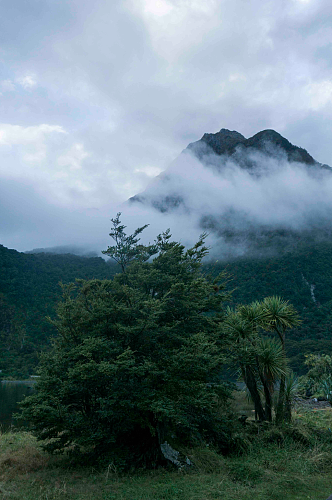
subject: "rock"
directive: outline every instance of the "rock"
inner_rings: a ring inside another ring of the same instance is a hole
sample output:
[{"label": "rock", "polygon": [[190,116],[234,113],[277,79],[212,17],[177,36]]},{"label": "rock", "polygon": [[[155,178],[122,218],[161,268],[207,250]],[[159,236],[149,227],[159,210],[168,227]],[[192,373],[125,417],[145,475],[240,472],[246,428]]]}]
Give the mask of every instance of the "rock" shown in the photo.
[{"label": "rock", "polygon": [[188,457],[186,457],[182,458],[180,452],[174,449],[165,441],[166,442],[160,445],[161,451],[165,459],[170,461],[179,469],[183,469],[181,468],[192,466],[193,464]]}]

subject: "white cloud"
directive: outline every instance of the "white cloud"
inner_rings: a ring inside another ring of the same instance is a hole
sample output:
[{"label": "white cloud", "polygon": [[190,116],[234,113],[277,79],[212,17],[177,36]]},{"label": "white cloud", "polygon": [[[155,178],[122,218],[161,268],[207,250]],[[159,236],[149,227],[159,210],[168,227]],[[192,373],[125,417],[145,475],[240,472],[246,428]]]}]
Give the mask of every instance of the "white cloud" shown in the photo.
[{"label": "white cloud", "polygon": [[223,127],[239,131],[248,137],[265,128],[274,128],[296,144],[305,148],[320,161],[332,164],[332,143],[330,135],[332,57],[330,47],[332,31],[328,20],[331,8],[330,0],[261,1],[227,0],[85,0],[65,0],[61,2],[36,2],[34,13],[24,7],[24,0],[16,0],[18,16],[12,16],[13,0],[3,0],[1,7],[6,22],[5,47],[1,52],[1,64],[8,69],[0,86],[0,113],[5,124],[0,129],[0,180],[11,177],[33,185],[42,196],[70,207],[100,206],[110,199],[125,199],[143,190],[153,175],[166,167],[188,143],[198,139],[206,132],[214,132]]},{"label": "white cloud", "polygon": [[43,141],[46,136],[50,134],[55,133],[66,134],[65,130],[61,126],[55,125],[42,124],[37,126],[31,126],[25,127],[17,125],[5,124],[0,124],[0,145],[4,145],[8,146],[34,144],[35,144],[37,148],[39,143]]},{"label": "white cloud", "polygon": [[170,3],[165,0],[143,0],[144,12],[147,14],[151,14],[158,17],[163,16],[169,13],[170,13],[173,8],[173,7]]},{"label": "white cloud", "polygon": [[23,77],[18,78],[17,81],[24,89],[29,89],[35,86],[37,83],[35,76],[35,75],[28,74]]},{"label": "white cloud", "polygon": [[145,167],[137,168],[134,171],[134,172],[147,174],[146,175],[149,177],[153,177],[152,178],[157,176],[163,171],[159,168],[154,166],[143,166]]},{"label": "white cloud", "polygon": [[89,156],[89,153],[84,150],[84,145],[79,143],[74,143],[70,150],[63,155],[59,156],[57,162],[60,167],[67,168],[70,170],[78,170],[82,168],[82,161]]},{"label": "white cloud", "polygon": [[111,199],[116,200],[125,199],[136,193],[137,188],[141,190],[146,183],[146,179],[161,171],[152,167],[134,170],[119,167],[109,155],[88,150],[83,142],[76,142],[70,133],[60,126],[44,124],[36,126],[25,127],[18,125],[0,124],[0,179],[15,179],[33,186],[37,193],[60,205],[78,208],[101,207]]}]

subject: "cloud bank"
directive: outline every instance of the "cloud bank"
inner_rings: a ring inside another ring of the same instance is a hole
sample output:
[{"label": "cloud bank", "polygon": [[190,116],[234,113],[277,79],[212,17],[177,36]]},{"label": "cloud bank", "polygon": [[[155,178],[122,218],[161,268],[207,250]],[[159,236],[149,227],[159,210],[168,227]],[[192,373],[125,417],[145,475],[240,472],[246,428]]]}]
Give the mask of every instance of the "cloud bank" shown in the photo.
[{"label": "cloud bank", "polygon": [[330,127],[332,105],[330,0],[249,1],[235,0],[114,0],[110,3],[99,0],[71,0],[34,2],[3,0],[1,4],[2,27],[0,47],[0,189],[9,203],[1,214],[0,242],[21,250],[49,244],[49,227],[60,228],[51,241],[71,238],[84,239],[80,229],[83,224],[73,222],[79,214],[97,210],[105,219],[105,226],[117,206],[133,195],[144,190],[154,176],[163,171],[188,143],[198,139],[205,132],[213,132],[223,127],[238,130],[246,136],[267,128],[278,130],[292,142],[306,148],[319,162],[332,164],[332,145]]}]

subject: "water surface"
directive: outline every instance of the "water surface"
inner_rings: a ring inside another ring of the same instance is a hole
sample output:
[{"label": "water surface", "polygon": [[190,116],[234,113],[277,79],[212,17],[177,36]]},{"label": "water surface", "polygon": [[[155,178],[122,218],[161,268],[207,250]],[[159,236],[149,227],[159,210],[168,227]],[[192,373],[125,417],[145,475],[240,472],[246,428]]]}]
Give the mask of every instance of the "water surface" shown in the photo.
[{"label": "water surface", "polygon": [[33,381],[2,381],[0,384],[0,422],[1,430],[5,430],[9,428],[13,425],[15,425],[15,421],[13,418],[13,414],[19,412],[19,408],[18,404],[26,395],[30,395],[33,389],[35,382]]}]

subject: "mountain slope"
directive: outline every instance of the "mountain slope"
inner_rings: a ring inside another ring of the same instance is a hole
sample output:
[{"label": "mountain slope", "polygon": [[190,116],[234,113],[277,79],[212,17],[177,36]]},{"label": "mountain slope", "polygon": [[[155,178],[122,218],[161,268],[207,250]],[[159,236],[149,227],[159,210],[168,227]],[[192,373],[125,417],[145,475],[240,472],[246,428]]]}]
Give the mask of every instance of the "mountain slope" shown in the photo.
[{"label": "mountain slope", "polygon": [[[0,246],[0,369],[5,376],[23,377],[35,373],[39,353],[50,345],[50,339],[56,332],[45,316],[54,317],[56,305],[61,296],[61,289],[58,282],[68,283],[78,278],[89,278],[110,279],[118,269],[99,258],[84,258],[71,255],[52,255],[48,254],[28,255]],[[332,353],[332,243],[309,244],[303,249],[281,256],[264,259],[239,258],[226,263],[218,261],[205,264],[203,271],[217,273],[225,269],[231,279],[228,285],[228,290],[234,290],[232,296],[232,305],[260,300],[269,295],[278,295],[291,302],[297,309],[302,319],[300,327],[287,333],[287,344],[292,366],[299,374],[304,371],[304,353],[317,352]]]},{"label": "mountain slope", "polygon": [[[293,145],[289,141],[274,130],[264,130],[247,139],[239,132],[222,129],[216,133],[205,133],[200,140],[189,144],[181,154],[191,154],[203,163],[206,167],[214,165],[220,170],[230,161],[241,168],[246,169],[257,174],[257,169],[261,164],[265,155],[269,160],[273,159],[280,162],[285,161],[313,167],[317,169],[323,169],[332,172],[332,167],[318,162],[304,149]],[[153,204],[153,200],[150,195],[149,187],[146,192],[129,198],[131,202],[149,202]],[[167,170],[155,179],[160,182],[164,182],[172,173]],[[155,188],[157,182],[153,181],[153,187]],[[173,208],[171,201],[169,208]]]},{"label": "mountain slope", "polygon": [[170,166],[167,170],[158,176],[144,192],[131,198],[130,204],[139,203],[161,212],[175,214],[187,224],[200,228],[215,236],[214,246],[218,247],[220,255],[227,259],[234,255],[267,256],[291,250],[295,246],[321,240],[328,241],[332,238],[331,214],[332,210],[332,168],[315,160],[305,149],[295,146],[274,130],[265,130],[248,139],[236,131],[221,129],[217,134],[204,134],[200,140],[190,144]]},{"label": "mountain slope", "polygon": [[71,283],[77,278],[88,279],[97,278],[102,279],[111,278],[118,268],[107,263],[101,258],[85,258],[72,255],[32,254],[26,254],[11,250],[0,245],[0,369],[3,373],[21,377],[34,372],[40,351],[48,346],[52,335],[56,333],[46,316],[54,317],[56,305],[61,297],[61,288],[59,283]]}]

